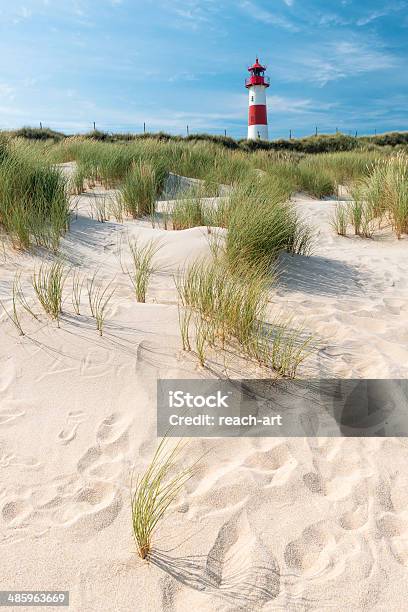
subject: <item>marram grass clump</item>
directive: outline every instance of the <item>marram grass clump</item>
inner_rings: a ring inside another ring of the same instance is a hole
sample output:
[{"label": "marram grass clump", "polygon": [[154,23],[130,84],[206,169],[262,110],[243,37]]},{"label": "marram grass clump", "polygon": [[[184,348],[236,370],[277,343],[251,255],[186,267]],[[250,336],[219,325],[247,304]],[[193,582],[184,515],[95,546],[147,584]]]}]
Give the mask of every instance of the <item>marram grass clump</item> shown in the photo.
[{"label": "marram grass clump", "polygon": [[138,302],[145,302],[151,275],[155,272],[156,268],[153,262],[154,257],[160,248],[160,243],[156,240],[152,239],[143,245],[139,244],[137,240],[129,241],[129,246],[132,262],[132,266],[130,270],[126,270],[133,287],[136,298]]},{"label": "marram grass clump", "polygon": [[154,167],[150,164],[140,162],[131,169],[126,177],[121,189],[121,195],[124,209],[134,218],[146,216],[153,216],[155,211],[155,202],[158,189],[156,179],[156,175]]},{"label": "marram grass clump", "polygon": [[67,231],[69,224],[69,207],[65,179],[57,168],[51,165],[45,156],[40,154],[36,147],[20,141],[7,141],[1,145],[0,160],[0,224],[11,240],[12,245],[17,249],[28,249],[34,244],[41,246],[56,252],[59,247],[60,238]]},{"label": "marram grass clump", "polygon": [[87,280],[87,290],[89,307],[93,318],[95,319],[96,325],[96,329],[102,337],[104,328],[108,307],[117,287],[112,287],[112,281],[108,281],[104,286],[99,284],[97,280],[97,271],[95,271],[92,277]]},{"label": "marram grass clump", "polygon": [[133,532],[139,555],[142,559],[147,559],[152,549],[152,539],[159,524],[186,483],[194,475],[196,468],[196,463],[186,468],[180,468],[178,464],[181,452],[187,444],[178,442],[171,448],[167,438],[162,438],[150,464],[142,475],[138,477],[132,491],[131,507]]},{"label": "marram grass clump", "polygon": [[[352,224],[355,234],[365,238],[372,238],[376,230],[388,227],[394,232],[397,238],[401,239],[404,234],[408,234],[408,157],[406,153],[400,151],[398,154],[377,160],[367,167],[367,172],[365,176],[359,178],[354,184],[351,191],[353,200],[349,207],[349,213],[348,222]],[[341,215],[337,214],[337,219],[333,226],[337,233],[342,220]]]},{"label": "marram grass clump", "polygon": [[265,269],[243,268],[231,271],[226,260],[222,256],[208,260],[199,260],[178,276],[175,280],[179,295],[179,323],[183,350],[190,351],[192,347],[191,338],[194,338],[195,351],[201,366],[206,365],[206,354],[209,349],[222,350],[238,353],[263,367],[273,370],[277,375],[294,379],[300,366],[314,350],[315,344],[313,336],[293,323],[292,319],[275,318],[272,322],[268,322],[269,289],[272,279]]},{"label": "marram grass clump", "polygon": [[62,298],[63,290],[66,278],[66,273],[64,263],[60,261],[56,261],[50,265],[42,264],[39,269],[34,271],[32,278],[32,284],[36,295],[43,309],[51,318],[56,320],[59,328],[59,321],[62,310]]},{"label": "marram grass clump", "polygon": [[236,187],[231,196],[229,208],[228,230],[226,240],[226,253],[229,264],[233,268],[245,266],[261,269],[267,269],[274,261],[280,252],[285,250],[293,254],[310,254],[313,243],[313,235],[309,227],[301,221],[292,205],[284,199],[287,195],[280,182],[264,180],[257,183],[245,183]]}]

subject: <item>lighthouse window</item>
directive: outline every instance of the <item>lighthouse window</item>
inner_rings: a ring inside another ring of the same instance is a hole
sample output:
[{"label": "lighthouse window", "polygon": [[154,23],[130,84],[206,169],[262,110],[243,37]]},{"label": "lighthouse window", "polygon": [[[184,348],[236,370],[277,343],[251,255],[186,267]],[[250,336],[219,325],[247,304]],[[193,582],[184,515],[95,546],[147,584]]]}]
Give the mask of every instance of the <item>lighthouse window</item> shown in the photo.
[{"label": "lighthouse window", "polygon": [[251,99],[252,103],[254,101],[254,97],[252,94]]}]

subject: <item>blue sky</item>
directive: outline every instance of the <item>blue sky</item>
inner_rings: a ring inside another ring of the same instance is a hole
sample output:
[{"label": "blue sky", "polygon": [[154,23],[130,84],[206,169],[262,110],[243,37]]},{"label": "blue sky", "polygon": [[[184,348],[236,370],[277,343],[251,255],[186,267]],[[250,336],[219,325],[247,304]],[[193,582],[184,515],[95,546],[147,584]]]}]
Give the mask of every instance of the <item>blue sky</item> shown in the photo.
[{"label": "blue sky", "polygon": [[90,130],[94,120],[98,128],[109,131],[141,131],[145,120],[148,129],[184,133],[188,123],[191,132],[227,133],[235,138],[246,135],[247,94],[243,85],[247,67],[258,55],[267,64],[271,82],[268,92],[270,138],[287,136],[291,128],[295,136],[310,134],[317,128],[321,132],[345,131],[369,133],[408,128],[408,0],[268,0],[13,0],[0,0],[0,128],[42,124],[69,132]]}]

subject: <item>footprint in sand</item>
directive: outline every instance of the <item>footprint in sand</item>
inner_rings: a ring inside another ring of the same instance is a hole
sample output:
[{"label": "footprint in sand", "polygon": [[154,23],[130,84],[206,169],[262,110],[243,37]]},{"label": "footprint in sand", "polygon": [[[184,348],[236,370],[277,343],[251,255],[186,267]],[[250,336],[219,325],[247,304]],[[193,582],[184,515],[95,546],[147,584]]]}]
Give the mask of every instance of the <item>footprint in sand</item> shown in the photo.
[{"label": "footprint in sand", "polygon": [[275,446],[270,450],[257,452],[248,457],[243,464],[246,467],[252,467],[268,471],[276,471],[291,460],[293,460],[293,456],[291,454],[287,445],[283,443]]},{"label": "footprint in sand", "polygon": [[247,609],[250,604],[260,610],[267,602],[276,598],[280,591],[280,572],[278,563],[270,550],[263,544],[249,524],[246,512],[240,512],[232,516],[220,529],[214,544],[208,554],[205,571],[208,581],[227,598],[233,599],[236,606],[235,610]]},{"label": "footprint in sand", "polygon": [[408,523],[405,518],[403,518],[392,513],[385,513],[382,517],[377,520],[377,527],[379,534],[383,537],[390,538],[404,536],[408,529]]},{"label": "footprint in sand", "polygon": [[1,510],[1,516],[4,522],[11,527],[19,527],[25,522],[32,512],[32,508],[28,501],[24,499],[13,499],[15,500],[10,500],[4,504]]},{"label": "footprint in sand", "polygon": [[102,445],[110,445],[119,443],[124,444],[128,441],[128,433],[130,425],[129,418],[119,413],[113,413],[103,420],[97,431],[96,438],[97,442]]},{"label": "footprint in sand", "polygon": [[349,511],[342,514],[339,520],[339,523],[342,528],[348,531],[360,529],[362,527],[367,523],[368,517],[368,509],[367,505],[361,504],[363,505],[355,505],[352,510]]},{"label": "footprint in sand", "polygon": [[375,492],[376,499],[379,505],[383,511],[390,512],[394,512],[395,509],[393,505],[391,493],[392,493],[390,485],[385,480],[381,479],[378,483],[376,487]]},{"label": "footprint in sand", "polygon": [[306,571],[314,565],[322,552],[329,542],[329,535],[323,525],[317,523],[304,529],[300,537],[288,543],[285,550],[284,555],[286,565],[291,569],[301,572]]},{"label": "footprint in sand", "polygon": [[35,457],[20,457],[16,455],[12,454],[2,454],[0,457],[0,467],[5,468],[13,466],[22,467],[28,470],[35,470],[41,467],[42,463],[38,461]]},{"label": "footprint in sand", "polygon": [[398,563],[406,567],[408,566],[408,546],[407,541],[408,521],[406,517],[406,512],[401,513],[401,515],[397,515],[390,512],[383,514],[377,521],[377,528],[379,536],[385,539],[389,547],[391,552]]},{"label": "footprint in sand", "polygon": [[82,411],[73,411],[68,413],[65,427],[61,431],[58,435],[58,440],[64,445],[68,444],[75,439],[79,425],[85,421],[86,419],[85,413]]},{"label": "footprint in sand", "polygon": [[247,457],[242,465],[251,472],[253,478],[259,482],[263,482],[265,486],[270,486],[270,484],[277,485],[283,484],[290,476],[297,465],[297,461],[290,451],[287,445],[283,443],[277,445],[271,449],[263,452],[262,451],[256,452]]},{"label": "footprint in sand", "polygon": [[[112,452],[117,453],[126,451],[128,447],[129,430],[131,422],[129,418],[119,413],[113,413],[104,419],[98,427],[96,435],[96,444],[90,447],[78,461],[77,468],[80,473],[91,470],[92,472],[97,474],[101,473],[101,465],[104,464],[108,469],[108,463],[112,464]],[[115,465],[112,472],[117,473],[117,466]],[[104,461],[109,456],[109,462]]]},{"label": "footprint in sand", "polygon": [[123,503],[122,497],[119,490],[115,485],[105,482],[94,482],[88,483],[81,487],[73,497],[70,503],[57,518],[57,522],[68,530],[71,536],[75,539],[85,541],[96,535],[96,533],[108,527],[117,517],[122,507]]},{"label": "footprint in sand", "polygon": [[326,494],[326,487],[325,482],[321,475],[317,473],[313,472],[309,472],[303,475],[303,481],[306,487],[313,493],[324,495]]},{"label": "footprint in sand", "polygon": [[88,449],[78,462],[77,468],[80,473],[85,471],[98,461],[102,456],[102,451],[100,447],[93,446]]},{"label": "footprint in sand", "polygon": [[[238,511],[220,527],[213,545],[207,555],[180,557],[171,556],[154,549],[149,560],[176,580],[163,579],[161,584],[162,600],[170,611],[179,609],[177,600],[180,596],[186,604],[186,590],[180,588],[180,584],[210,596],[221,598],[219,610],[234,610],[234,612],[243,612],[261,610],[279,595],[281,587],[280,568],[272,552],[266,547],[250,525],[245,511]],[[184,605],[183,610],[188,608]]]}]

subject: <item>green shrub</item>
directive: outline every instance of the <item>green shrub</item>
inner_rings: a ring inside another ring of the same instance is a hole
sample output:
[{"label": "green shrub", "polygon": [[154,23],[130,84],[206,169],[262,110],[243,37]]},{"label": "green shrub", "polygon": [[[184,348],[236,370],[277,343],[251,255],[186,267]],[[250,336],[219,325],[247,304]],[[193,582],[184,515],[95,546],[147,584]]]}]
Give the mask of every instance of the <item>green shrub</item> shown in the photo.
[{"label": "green shrub", "polygon": [[20,129],[9,132],[7,133],[14,138],[23,138],[28,140],[32,140],[43,141],[51,140],[55,142],[59,142],[65,139],[65,134],[45,127],[43,128],[35,128],[26,126]]}]

